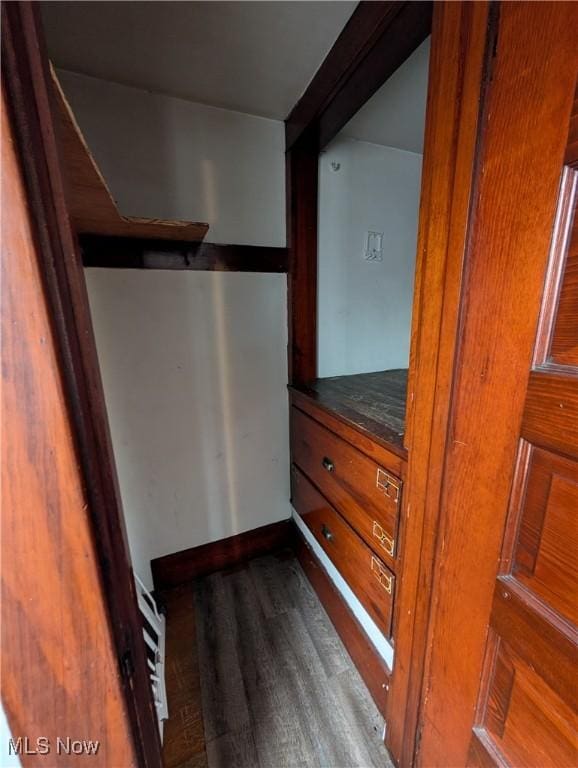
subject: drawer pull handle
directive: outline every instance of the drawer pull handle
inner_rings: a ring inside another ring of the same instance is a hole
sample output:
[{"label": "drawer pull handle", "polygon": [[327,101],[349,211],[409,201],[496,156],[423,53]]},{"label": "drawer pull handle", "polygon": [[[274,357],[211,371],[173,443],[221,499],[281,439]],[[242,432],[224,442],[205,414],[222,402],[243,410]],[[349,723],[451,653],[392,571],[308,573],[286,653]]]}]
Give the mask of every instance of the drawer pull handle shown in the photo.
[{"label": "drawer pull handle", "polygon": [[378,540],[380,545],[387,553],[390,557],[394,557],[395,547],[395,541],[384,530],[380,524],[375,521],[373,523],[373,536]]},{"label": "drawer pull handle", "polygon": [[374,575],[380,584],[388,594],[392,595],[393,579],[375,557],[372,557],[371,562],[371,569]]},{"label": "drawer pull handle", "polygon": [[331,459],[327,457],[323,457],[322,464],[325,469],[329,472],[333,472],[335,470],[335,466]]},{"label": "drawer pull handle", "polygon": [[322,531],[321,529],[322,534],[326,540],[330,541],[334,538],[332,533],[329,529],[324,523],[322,526]]},{"label": "drawer pull handle", "polygon": [[396,505],[399,501],[400,493],[400,484],[398,480],[380,468],[378,468],[377,471],[376,485],[385,495],[393,500]]}]

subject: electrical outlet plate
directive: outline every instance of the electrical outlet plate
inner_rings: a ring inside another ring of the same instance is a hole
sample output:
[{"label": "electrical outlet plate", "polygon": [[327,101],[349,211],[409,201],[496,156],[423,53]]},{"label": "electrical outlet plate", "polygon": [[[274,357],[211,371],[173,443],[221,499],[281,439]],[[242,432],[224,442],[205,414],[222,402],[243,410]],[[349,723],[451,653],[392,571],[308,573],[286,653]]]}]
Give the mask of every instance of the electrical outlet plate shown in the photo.
[{"label": "electrical outlet plate", "polygon": [[383,261],[383,232],[368,231],[367,234],[365,257],[366,261]]}]

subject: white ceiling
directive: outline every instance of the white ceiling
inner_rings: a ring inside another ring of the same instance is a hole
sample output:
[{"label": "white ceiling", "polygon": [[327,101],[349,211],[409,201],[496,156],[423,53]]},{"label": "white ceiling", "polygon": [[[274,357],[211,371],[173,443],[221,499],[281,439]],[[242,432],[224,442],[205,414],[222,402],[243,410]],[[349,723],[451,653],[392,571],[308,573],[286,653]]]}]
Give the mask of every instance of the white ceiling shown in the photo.
[{"label": "white ceiling", "polygon": [[359,140],[393,147],[418,153],[423,153],[423,141],[427,92],[430,37],[418,48],[358,112],[341,131],[341,135]]},{"label": "white ceiling", "polygon": [[281,120],[285,119],[302,94],[356,6],[356,2],[326,0],[315,2],[42,2],[42,13],[49,53],[56,66],[76,72],[198,102]]}]

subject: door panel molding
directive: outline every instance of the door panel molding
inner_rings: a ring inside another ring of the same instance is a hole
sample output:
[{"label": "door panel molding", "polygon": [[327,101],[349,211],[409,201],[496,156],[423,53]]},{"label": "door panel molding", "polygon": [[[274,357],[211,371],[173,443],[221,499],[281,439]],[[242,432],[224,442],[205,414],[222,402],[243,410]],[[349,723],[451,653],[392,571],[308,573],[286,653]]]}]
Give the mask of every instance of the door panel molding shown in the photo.
[{"label": "door panel molding", "polygon": [[[509,500],[519,448],[520,434],[545,280],[578,65],[575,35],[578,8],[570,4],[501,3],[478,156],[481,171],[471,210],[471,226],[466,249],[456,367],[453,375],[449,438],[441,463],[430,460],[428,471],[433,480],[443,477],[422,702],[417,763],[428,768],[466,765],[471,758],[472,730],[485,707],[478,700],[496,581],[501,555]],[[568,452],[575,435],[561,436],[558,426],[564,417],[549,410],[547,419],[553,430],[546,436],[549,445]],[[533,387],[542,381],[542,371],[532,375]],[[482,758],[475,764],[491,764],[497,756]],[[517,697],[515,710],[517,718],[523,710]],[[511,735],[512,722],[504,725]]]}]

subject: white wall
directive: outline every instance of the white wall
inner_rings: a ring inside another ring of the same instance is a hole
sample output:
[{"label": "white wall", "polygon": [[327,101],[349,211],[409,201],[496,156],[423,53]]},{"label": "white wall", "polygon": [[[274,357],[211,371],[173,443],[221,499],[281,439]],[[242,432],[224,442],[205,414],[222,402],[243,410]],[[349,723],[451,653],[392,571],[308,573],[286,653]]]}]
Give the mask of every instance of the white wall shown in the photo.
[{"label": "white wall", "polygon": [[[415,264],[422,155],[338,136],[320,157],[319,174],[318,355],[319,377],[336,376],[408,366],[412,300]],[[383,261],[365,261],[367,230],[383,232]],[[339,163],[339,170],[333,170],[331,163]]]},{"label": "white wall", "polygon": [[289,517],[289,479],[286,340],[286,277],[282,275],[88,269],[86,276],[131,552],[135,569],[150,583],[149,563],[152,558],[232,535]]},{"label": "white wall", "polygon": [[[289,517],[286,295],[286,275],[89,269],[86,278],[134,569],[151,585],[149,563],[152,558],[219,539]],[[124,214],[209,221],[209,241],[285,246],[284,136],[282,123],[195,104],[60,71],[61,81],[90,146]]]},{"label": "white wall", "polygon": [[210,223],[207,242],[280,246],[285,246],[284,127],[282,122],[206,106],[60,70],[58,76],[91,150],[123,214],[148,217],[183,219]]}]

